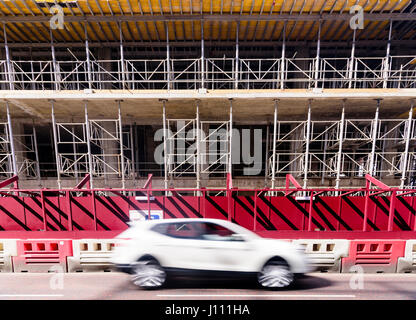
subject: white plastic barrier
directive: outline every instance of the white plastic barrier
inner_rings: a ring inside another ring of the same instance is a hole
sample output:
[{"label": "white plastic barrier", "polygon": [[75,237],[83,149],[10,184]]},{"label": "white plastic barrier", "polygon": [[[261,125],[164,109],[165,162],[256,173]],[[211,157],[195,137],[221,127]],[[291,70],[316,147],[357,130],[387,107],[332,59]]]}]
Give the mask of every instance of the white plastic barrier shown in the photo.
[{"label": "white plastic barrier", "polygon": [[0,242],[0,272],[13,272],[12,256],[17,256],[17,248],[16,239],[1,239]]},{"label": "white plastic barrier", "polygon": [[326,272],[341,272],[341,258],[348,256],[349,250],[349,246],[350,242],[347,240],[305,239],[300,240],[293,240],[292,243],[299,245],[306,245],[305,252],[310,263],[317,271]]},{"label": "white plastic barrier", "polygon": [[405,249],[405,253],[404,257],[398,257],[397,273],[399,273],[416,272],[416,240],[407,240],[406,242]]},{"label": "white plastic barrier", "polygon": [[108,271],[112,270],[110,261],[112,253],[116,240],[114,239],[83,239],[79,240],[73,240],[73,256],[67,258],[68,268],[68,272]]}]

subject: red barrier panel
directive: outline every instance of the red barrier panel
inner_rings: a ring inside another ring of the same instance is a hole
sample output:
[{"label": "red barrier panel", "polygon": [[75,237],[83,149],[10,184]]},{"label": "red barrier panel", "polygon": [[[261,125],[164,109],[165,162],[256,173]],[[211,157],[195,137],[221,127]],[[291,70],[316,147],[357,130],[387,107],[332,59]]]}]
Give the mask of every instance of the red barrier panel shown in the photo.
[{"label": "red barrier panel", "polygon": [[398,258],[404,256],[405,241],[395,240],[358,240],[356,241],[351,241],[349,253],[348,257],[342,259],[342,272],[358,272],[358,270],[351,270],[351,267],[357,265],[361,267],[364,272],[377,272],[396,273]]},{"label": "red barrier panel", "polygon": [[166,196],[153,196],[148,203],[146,196],[139,197],[116,194],[112,196],[101,196],[89,194],[68,196],[68,191],[63,197],[45,191],[42,196],[36,195],[26,197],[11,195],[0,198],[0,231],[108,231],[123,230],[127,228],[131,210],[140,212],[144,215],[148,215],[148,210],[162,213],[164,218],[216,218],[230,220],[254,231],[339,231],[416,231],[416,202],[414,196],[399,196],[392,202],[392,196],[371,196],[367,198],[362,196],[329,196],[315,195],[312,202],[292,196],[266,196],[264,192],[257,197],[246,195],[238,195],[238,191],[234,192],[232,198],[221,196]]},{"label": "red barrier panel", "polygon": [[[72,239],[112,239],[118,235],[123,231],[117,230],[113,231],[50,231],[46,232],[40,231],[0,231],[0,239],[32,239]],[[266,231],[256,231],[256,233],[262,237],[268,238],[279,239],[345,239],[350,240],[367,239],[374,233],[359,231],[304,231]],[[373,235],[379,240],[386,239],[404,239],[402,240],[416,239],[416,232],[412,231],[395,231],[391,232],[385,231],[380,231]]]},{"label": "red barrier panel", "polygon": [[46,232],[42,231],[0,231],[0,239],[17,239],[24,240],[28,239],[32,240],[37,239],[41,239],[43,240],[48,239],[52,240],[57,239],[110,239],[120,234],[123,231],[117,230],[113,231],[50,231]]},{"label": "red barrier panel", "polygon": [[17,240],[17,256],[13,258],[13,264],[14,272],[56,272],[58,271],[67,272],[67,264],[66,260],[67,256],[72,256],[72,240],[55,240],[38,239],[34,240]]}]

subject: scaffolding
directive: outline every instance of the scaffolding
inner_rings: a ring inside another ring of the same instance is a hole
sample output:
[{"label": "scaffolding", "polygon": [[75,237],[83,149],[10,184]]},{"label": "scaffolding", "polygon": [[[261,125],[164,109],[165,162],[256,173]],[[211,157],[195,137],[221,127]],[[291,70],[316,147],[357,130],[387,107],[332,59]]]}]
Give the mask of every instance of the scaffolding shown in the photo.
[{"label": "scaffolding", "polygon": [[415,160],[416,134],[415,130],[416,120],[412,118],[413,108],[412,104],[408,119],[380,119],[378,115],[379,106],[377,106],[374,119],[353,119],[345,118],[344,107],[340,120],[311,120],[311,111],[309,107],[307,120],[299,121],[282,121],[275,119],[273,126],[273,133],[269,134],[269,140],[273,142],[268,146],[268,163],[266,175],[274,181],[278,177],[283,177],[287,174],[304,178],[304,189],[309,178],[320,178],[323,184],[325,179],[335,178],[337,189],[341,178],[363,178],[367,174],[382,178],[388,177],[401,179],[400,187],[405,187],[405,181],[413,181],[416,173],[414,164]]},{"label": "scaffolding", "polygon": [[[110,2],[97,1],[96,6],[74,2],[71,7],[67,4],[66,29],[51,31],[44,24],[49,18],[35,1],[37,9],[20,1],[5,5],[1,0],[0,9],[2,16],[4,51],[0,58],[0,90],[20,91],[31,90],[40,91],[53,90],[59,97],[60,91],[69,90],[100,94],[100,90],[188,90],[190,100],[193,92],[204,93],[208,90],[237,90],[271,90],[306,89],[316,93],[323,89],[416,89],[416,56],[414,52],[414,25],[416,8],[411,1],[365,3],[367,30],[358,32],[348,25],[351,17],[347,12],[352,5],[347,1],[339,8],[330,1],[304,2],[302,6],[293,1],[281,4],[279,14],[275,3],[253,1],[251,5],[237,2],[221,3],[209,13],[201,1],[200,12],[194,11],[192,2],[175,5],[170,0],[156,10],[156,3],[149,2],[145,7],[137,3],[140,14],[127,2],[131,15],[120,6],[113,11]],[[267,128],[266,158],[263,163],[266,183],[276,187],[277,180],[290,174],[303,180],[303,188],[307,189],[310,179],[321,179],[321,184],[334,179],[338,189],[343,178],[364,178],[366,174],[382,178],[390,177],[399,181],[402,188],[415,186],[416,181],[415,122],[411,108],[408,119],[380,119],[378,102],[374,118],[346,118],[344,105],[339,120],[314,120],[309,100],[306,120],[280,120],[277,115],[279,103],[276,99],[273,124]],[[62,178],[79,180],[89,173],[91,189],[97,180],[126,186],[126,181],[134,181],[137,175],[135,137],[131,127],[122,125],[121,101],[117,101],[118,115],[107,119],[89,118],[87,100],[83,122],[55,119],[54,101],[51,101],[52,131],[58,188],[62,187]],[[178,179],[187,178],[196,180],[196,190],[201,187],[205,179],[218,178],[229,183],[233,172],[233,124],[232,99],[229,116],[222,119],[200,119],[198,100],[195,118],[179,119],[166,117],[166,101],[163,101],[163,165],[165,190]],[[13,135],[7,102],[7,122],[0,122],[0,176],[19,175],[28,179],[41,178],[35,132]],[[391,47],[405,42],[408,51],[406,55]],[[117,48],[99,55],[91,48]],[[259,45],[259,57],[243,54],[255,52]],[[74,54],[68,46],[78,47]],[[362,43],[367,51],[358,49]],[[220,53],[214,51],[226,46]],[[41,8],[49,7],[46,1]]]},{"label": "scaffolding", "polygon": [[8,102],[6,102],[6,106],[7,122],[0,122],[0,176],[6,178],[10,178],[13,176],[18,176],[21,178],[29,180],[35,179],[39,180],[41,178],[38,153],[36,130],[34,124],[32,127],[32,133],[27,133],[13,134],[12,123]]},{"label": "scaffolding", "polygon": [[196,119],[172,119],[166,118],[166,105],[163,101],[164,116],[163,120],[164,126],[164,141],[165,169],[165,186],[169,179],[171,186],[173,183],[173,179],[179,177],[188,176],[196,178],[196,188],[200,188],[202,179],[207,179],[211,177],[225,177],[232,171],[231,167],[232,113],[232,103],[230,100],[230,119],[227,121],[216,121],[200,120],[198,101],[196,107]]},{"label": "scaffolding", "polygon": [[193,90],[202,88],[209,89],[254,89],[327,88],[331,89],[350,88],[358,89],[373,88],[416,88],[416,55],[411,56],[369,57],[339,58],[273,58],[253,59],[231,58],[162,59],[134,60],[102,60],[74,61],[68,60],[55,62],[56,70],[53,69],[53,61],[10,61],[10,71],[2,67],[7,61],[0,61],[0,85],[2,89],[29,90],[44,90],[123,89],[133,90],[144,89],[167,89],[178,90],[182,89]]},{"label": "scaffolding", "polygon": [[31,133],[21,134],[17,134],[13,135],[13,140],[16,158],[17,174],[18,172],[19,177],[27,179],[34,179],[38,180],[41,178],[39,162],[39,158],[37,144],[36,130],[33,124]]},{"label": "scaffolding", "polygon": [[[51,100],[52,112],[52,120],[58,183],[60,188],[61,176],[75,178],[78,183],[78,179],[89,173],[91,185],[94,180],[102,179],[106,184],[110,180],[120,180],[124,189],[126,179],[134,179],[134,156],[132,144],[132,135],[131,128],[127,131],[123,130],[121,119],[120,101],[118,103],[119,117],[116,119],[90,119],[88,115],[87,102],[85,102],[85,122],[60,122],[56,120],[54,112],[54,102]],[[130,156],[125,156],[127,152]]]},{"label": "scaffolding", "polygon": [[13,164],[13,155],[11,151],[11,141],[10,139],[8,123],[1,122],[0,125],[0,173],[2,177],[8,178],[14,175],[15,172]]}]

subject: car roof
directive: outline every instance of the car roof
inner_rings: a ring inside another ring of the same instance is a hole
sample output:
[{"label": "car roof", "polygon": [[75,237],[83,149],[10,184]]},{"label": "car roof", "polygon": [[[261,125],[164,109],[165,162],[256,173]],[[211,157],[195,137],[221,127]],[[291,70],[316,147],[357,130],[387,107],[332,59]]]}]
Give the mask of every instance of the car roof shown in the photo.
[{"label": "car roof", "polygon": [[230,224],[235,225],[237,225],[227,220],[222,219],[206,218],[170,218],[168,219],[144,220],[143,220],[131,222],[129,224],[131,228],[149,228],[155,225],[165,223],[178,223],[203,222],[211,222],[213,223],[229,225]]},{"label": "car roof", "polygon": [[166,219],[146,220],[142,220],[134,222],[133,224],[137,223],[140,224],[152,224],[167,223],[171,223],[192,222],[218,222],[233,223],[231,222],[223,219],[205,218],[169,218],[171,219]]}]

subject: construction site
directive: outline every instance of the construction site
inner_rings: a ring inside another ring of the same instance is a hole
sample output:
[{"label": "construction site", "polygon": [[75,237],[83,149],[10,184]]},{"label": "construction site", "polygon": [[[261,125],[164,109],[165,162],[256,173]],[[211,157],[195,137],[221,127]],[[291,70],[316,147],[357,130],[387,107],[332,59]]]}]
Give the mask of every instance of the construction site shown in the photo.
[{"label": "construction site", "polygon": [[[233,187],[253,189],[284,187],[287,173],[299,180],[303,188],[316,187],[348,188],[365,186],[365,175],[369,174],[390,186],[402,189],[413,188],[416,168],[413,110],[416,89],[415,20],[415,4],[410,1],[192,1],[125,1],[3,1],[0,5],[2,27],[2,56],[0,71],[2,110],[1,176],[5,179],[19,175],[19,186],[25,188],[73,188],[87,173],[94,188],[141,188],[151,173],[154,188],[225,188],[227,175],[231,175]],[[50,29],[51,8],[58,5],[63,9],[63,28]],[[362,5],[364,20],[362,28],[351,28],[351,8],[355,5]],[[154,157],[159,145],[166,157],[160,161]]]},{"label": "construction site", "polygon": [[5,231],[123,231],[133,217],[145,218],[206,217],[228,219],[257,232],[282,231],[333,232],[332,237],[354,239],[354,232],[378,231],[386,237],[392,232],[400,239],[412,237],[416,228],[415,180],[416,176],[416,11],[416,1],[359,0],[347,1],[313,0],[226,0],[72,1],[0,0],[1,49],[0,68],[1,139],[0,172],[1,179],[0,228]]}]

